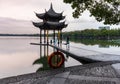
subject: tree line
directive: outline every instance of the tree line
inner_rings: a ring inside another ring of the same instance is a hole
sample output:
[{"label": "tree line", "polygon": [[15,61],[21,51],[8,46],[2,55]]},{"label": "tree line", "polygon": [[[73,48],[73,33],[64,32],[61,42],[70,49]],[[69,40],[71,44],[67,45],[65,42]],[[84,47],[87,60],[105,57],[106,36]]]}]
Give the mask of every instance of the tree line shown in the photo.
[{"label": "tree line", "polygon": [[77,43],[81,43],[87,45],[99,45],[99,47],[104,47],[113,46],[117,47],[115,46],[120,47],[120,40],[104,40],[92,39],[94,40],[86,39],[77,39],[71,38],[70,41]]},{"label": "tree line", "polygon": [[103,29],[87,29],[79,31],[63,32],[62,36],[63,34],[63,37],[65,37],[69,36],[70,38],[83,39],[119,39],[120,37],[120,29],[119,28],[117,29],[109,29],[111,30]]}]

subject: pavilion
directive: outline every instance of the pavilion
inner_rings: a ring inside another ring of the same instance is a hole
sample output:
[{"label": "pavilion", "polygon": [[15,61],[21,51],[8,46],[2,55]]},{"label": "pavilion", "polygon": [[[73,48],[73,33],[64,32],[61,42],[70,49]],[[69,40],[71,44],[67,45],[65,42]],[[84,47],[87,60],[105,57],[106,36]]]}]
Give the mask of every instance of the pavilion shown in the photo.
[{"label": "pavilion", "polygon": [[[65,19],[64,21],[65,17],[64,15],[63,17],[63,12],[59,13],[56,13],[53,8],[52,3],[51,4],[50,8],[47,12],[45,9],[45,13],[39,13],[41,14],[35,13],[38,18],[42,20],[42,22],[33,22],[33,25],[38,28],[40,29],[40,44],[49,44],[49,36],[48,38],[49,31],[52,31],[53,33],[53,42],[55,45],[55,40],[56,36],[58,40],[58,46],[61,46],[62,44],[62,29],[67,27],[67,24],[65,24]],[[46,47],[44,47],[44,55],[46,55]],[[42,43],[42,34],[44,37],[44,43]],[[40,53],[42,53],[41,49],[42,49],[40,45]],[[48,55],[48,47],[47,49],[47,57]],[[42,32],[43,30],[43,34]],[[57,32],[57,35],[56,34]]]}]

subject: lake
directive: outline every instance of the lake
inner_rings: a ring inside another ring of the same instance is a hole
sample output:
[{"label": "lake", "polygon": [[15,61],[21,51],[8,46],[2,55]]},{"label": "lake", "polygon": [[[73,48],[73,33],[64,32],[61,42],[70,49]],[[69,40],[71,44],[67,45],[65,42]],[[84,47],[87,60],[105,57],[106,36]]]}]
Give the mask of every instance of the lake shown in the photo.
[{"label": "lake", "polygon": [[[37,37],[0,37],[0,78],[3,78],[13,76],[24,74],[36,72],[39,68],[43,66],[42,64],[37,64],[33,65],[33,63],[35,60],[40,58],[40,51],[39,46],[35,45],[30,45],[30,43],[39,43],[39,38]],[[73,39],[71,43],[70,41],[70,52],[74,52],[75,54],[79,54],[81,56],[88,56],[92,58],[92,57],[98,59],[107,59],[108,57],[104,56],[105,57],[100,56],[103,54],[111,54],[114,56],[110,56],[109,55],[109,60],[120,60],[120,47],[116,45],[112,45],[108,44],[107,45],[103,44],[102,45],[96,42],[96,43],[94,42],[93,44],[89,44],[83,41],[73,41]],[[81,65],[81,63],[70,57],[68,57],[65,62],[64,65],[64,67],[74,66],[77,65]],[[118,68],[116,69],[120,69],[120,65],[118,64],[114,65],[114,67]],[[51,53],[53,49],[51,48],[49,48],[49,54]],[[66,49],[66,47],[67,46],[63,45],[63,48]],[[89,40],[88,42],[90,43]]]}]

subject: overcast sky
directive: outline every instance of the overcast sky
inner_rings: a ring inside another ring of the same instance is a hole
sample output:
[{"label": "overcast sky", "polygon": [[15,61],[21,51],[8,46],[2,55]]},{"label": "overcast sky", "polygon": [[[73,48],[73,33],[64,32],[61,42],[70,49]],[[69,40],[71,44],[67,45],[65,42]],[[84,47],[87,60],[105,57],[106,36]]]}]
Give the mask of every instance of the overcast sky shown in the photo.
[{"label": "overcast sky", "polygon": [[[63,3],[63,0],[0,0],[0,33],[39,33],[39,29],[35,28],[32,24],[31,21],[39,21],[37,17],[35,16],[34,12],[41,13],[45,12],[45,8],[47,11],[50,7],[51,2],[52,2],[54,10],[57,12],[61,12],[64,11],[64,15],[66,16],[66,22],[69,24],[67,28],[62,31],[67,31],[82,30],[88,28],[98,28],[99,26],[103,26],[103,24],[98,22],[93,18],[95,17],[89,17],[89,13],[88,11],[84,12],[82,16],[78,19],[74,19],[72,16],[72,10],[69,4],[67,4]],[[112,26],[112,28],[117,27],[117,28],[120,27],[120,25],[116,26]]]}]

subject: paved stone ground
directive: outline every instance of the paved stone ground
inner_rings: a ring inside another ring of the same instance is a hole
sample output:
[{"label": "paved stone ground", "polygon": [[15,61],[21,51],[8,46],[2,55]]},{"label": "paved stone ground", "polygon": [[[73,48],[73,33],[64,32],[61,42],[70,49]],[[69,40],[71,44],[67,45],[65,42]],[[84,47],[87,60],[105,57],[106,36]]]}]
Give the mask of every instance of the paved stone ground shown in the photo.
[{"label": "paved stone ground", "polygon": [[0,84],[120,84],[120,77],[118,73],[116,71],[111,65],[111,64],[118,63],[118,61],[109,61],[107,62],[102,62],[89,64],[76,66],[65,68],[55,69],[53,70],[43,71],[35,73],[34,73],[18,76],[8,78],[0,79]]}]

